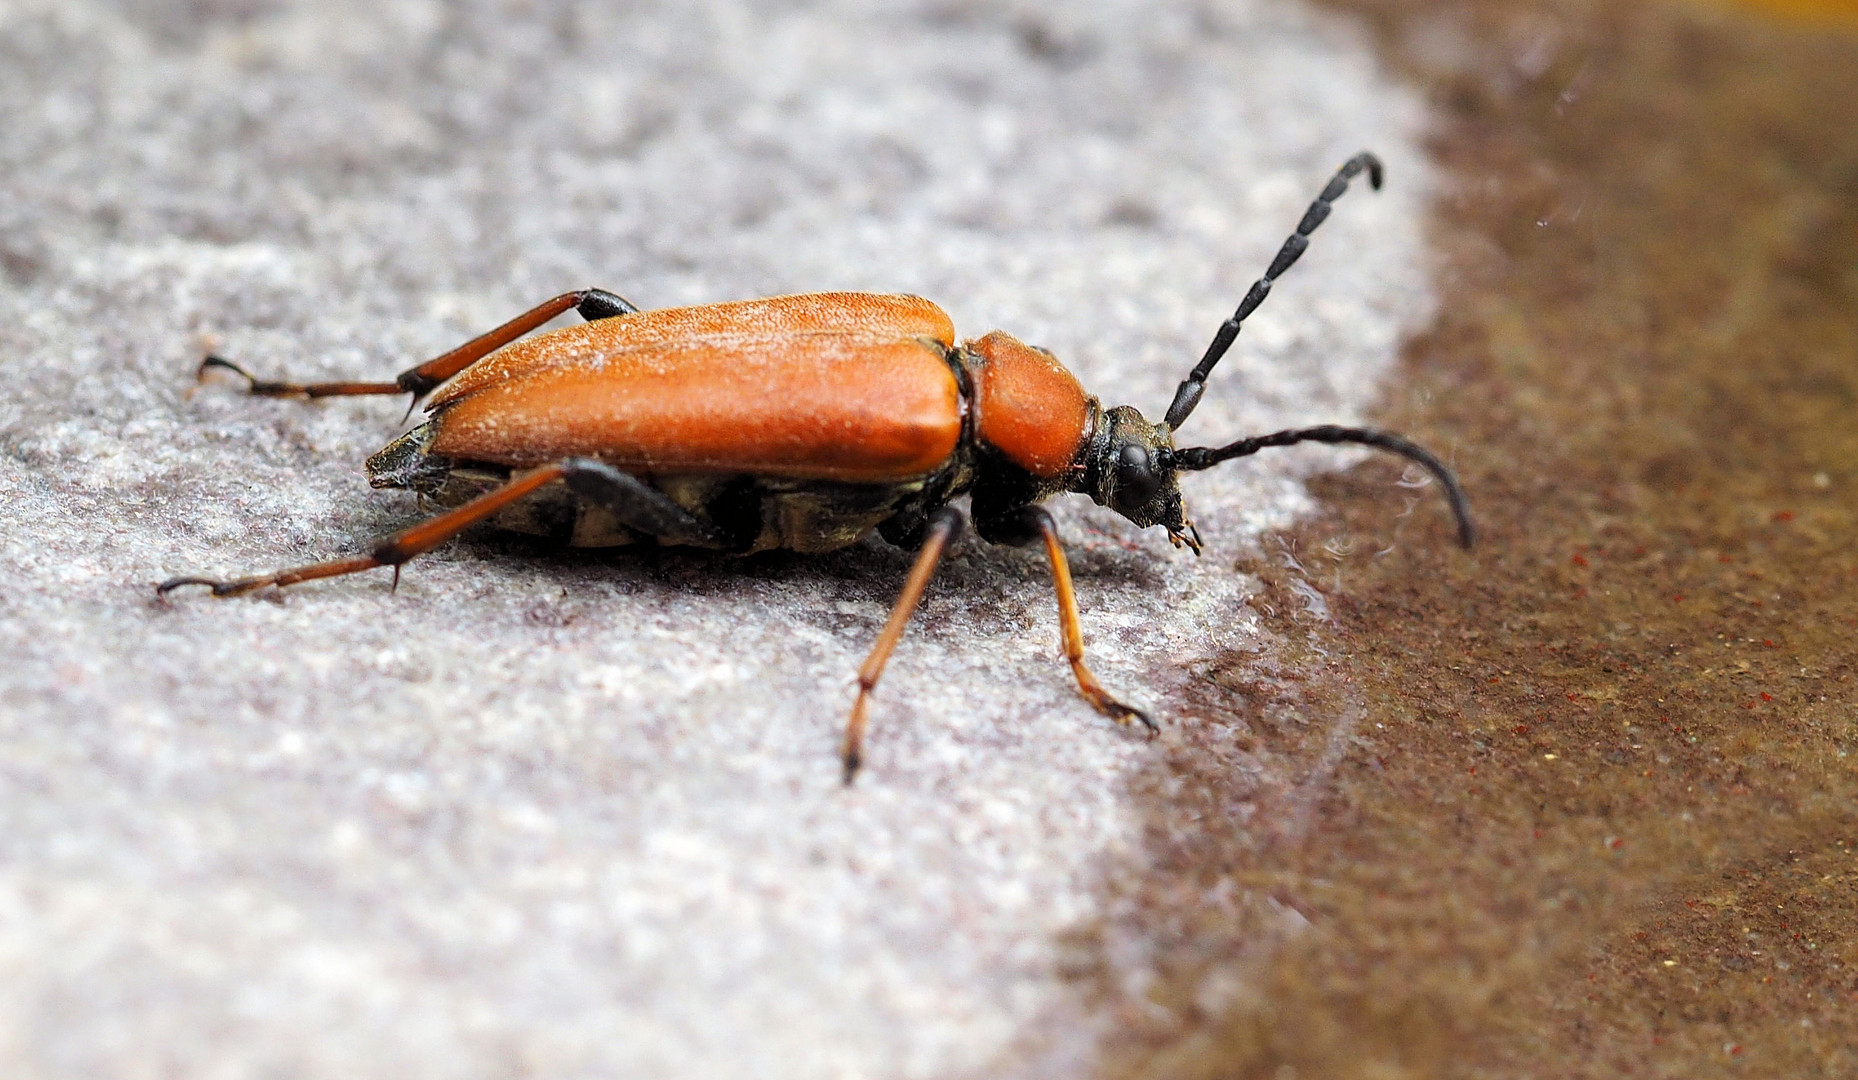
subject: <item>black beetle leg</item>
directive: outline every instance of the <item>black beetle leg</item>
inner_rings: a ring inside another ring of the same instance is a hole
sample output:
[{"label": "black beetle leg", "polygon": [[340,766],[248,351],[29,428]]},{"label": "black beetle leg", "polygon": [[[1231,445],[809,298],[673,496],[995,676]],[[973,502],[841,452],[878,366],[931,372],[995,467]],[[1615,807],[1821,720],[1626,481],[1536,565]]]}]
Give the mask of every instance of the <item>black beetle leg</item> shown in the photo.
[{"label": "black beetle leg", "polygon": [[625,527],[670,543],[717,549],[740,547],[722,529],[693,515],[666,495],[633,475],[594,459],[576,458],[562,462],[565,480],[570,489],[587,501],[608,511]]},{"label": "black beetle leg", "polygon": [[844,735],[842,746],[843,778],[845,784],[851,784],[862,761],[862,746],[866,725],[868,699],[950,542],[960,530],[963,521],[960,512],[945,505],[931,517],[917,558],[878,638],[859,672],[859,690]]}]

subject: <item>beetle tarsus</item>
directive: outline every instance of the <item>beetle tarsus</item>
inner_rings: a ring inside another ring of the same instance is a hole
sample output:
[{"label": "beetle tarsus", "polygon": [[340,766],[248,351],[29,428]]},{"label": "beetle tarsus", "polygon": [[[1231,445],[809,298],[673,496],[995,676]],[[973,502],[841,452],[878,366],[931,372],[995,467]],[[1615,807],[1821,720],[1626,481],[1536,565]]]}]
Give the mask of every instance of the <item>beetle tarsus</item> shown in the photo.
[{"label": "beetle tarsus", "polygon": [[861,687],[845,732],[841,749],[842,771],[842,784],[847,787],[851,786],[862,763],[862,743],[866,726],[868,691]]},{"label": "beetle tarsus", "polygon": [[197,585],[216,588],[219,583],[210,579],[183,576],[167,579],[156,586],[157,595],[164,596],[178,588],[191,585]]},{"label": "beetle tarsus", "polygon": [[203,378],[209,370],[218,369],[228,370],[247,380],[247,393],[252,396],[311,399],[334,396],[355,396],[396,394],[403,391],[397,383],[337,382],[301,384],[259,379],[243,367],[221,356],[210,355],[205,357],[197,370],[197,379]]},{"label": "beetle tarsus", "polygon": [[256,396],[294,396],[286,392],[289,388],[286,384],[261,380],[241,366],[223,357],[216,355],[208,355],[201,362],[196,373],[196,380],[203,383],[211,370],[227,370],[247,381],[246,393]]},{"label": "beetle tarsus", "polygon": [[1073,663],[1074,672],[1080,684],[1081,692],[1096,710],[1120,725],[1127,726],[1133,723],[1139,723],[1151,738],[1159,734],[1159,726],[1145,710],[1125,704],[1110,695],[1081,662]]},{"label": "beetle tarsus", "polygon": [[165,596],[174,589],[190,585],[203,586],[209,588],[215,597],[227,597],[241,595],[277,582],[274,575],[222,581],[196,577],[179,577],[168,579],[157,586],[158,595]]},{"label": "beetle tarsus", "polygon": [[1123,703],[1108,693],[1085,663],[1082,634],[1072,577],[1054,519],[1041,507],[1035,505],[1024,508],[1021,519],[1026,528],[1042,539],[1051,568],[1059,612],[1059,621],[1065,656],[1070,665],[1082,696],[1099,712],[1120,724],[1138,721],[1154,736],[1160,729],[1145,711]]}]

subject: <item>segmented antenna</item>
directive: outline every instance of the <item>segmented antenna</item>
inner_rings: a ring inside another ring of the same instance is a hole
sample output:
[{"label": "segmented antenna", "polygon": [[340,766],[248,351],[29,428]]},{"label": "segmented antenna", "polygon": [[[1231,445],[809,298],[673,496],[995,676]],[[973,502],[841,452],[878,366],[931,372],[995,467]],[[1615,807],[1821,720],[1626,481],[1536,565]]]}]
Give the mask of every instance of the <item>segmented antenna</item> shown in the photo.
[{"label": "segmented antenna", "polygon": [[1334,201],[1346,191],[1350,180],[1365,170],[1371,187],[1378,190],[1382,185],[1383,167],[1377,156],[1365,151],[1353,157],[1340,168],[1310,206],[1292,234],[1284,243],[1262,278],[1253,284],[1233,315],[1222,324],[1200,362],[1180,385],[1165,418],[1166,425],[1175,430],[1192,414],[1205,391],[1205,380],[1231,347],[1239,332],[1242,322],[1258,308],[1269,294],[1274,281],[1292,266],[1307,248],[1309,235],[1328,217]]},{"label": "segmented antenna", "polygon": [[1186,448],[1173,451],[1172,462],[1177,469],[1189,471],[1203,470],[1225,461],[1254,454],[1265,448],[1287,446],[1302,442],[1333,444],[1351,443],[1372,446],[1398,454],[1418,463],[1440,481],[1457,522],[1461,546],[1469,549],[1475,541],[1475,529],[1470,516],[1467,498],[1453,472],[1428,451],[1402,437],[1378,430],[1324,425],[1301,429],[1291,429],[1240,440],[1219,448]]}]

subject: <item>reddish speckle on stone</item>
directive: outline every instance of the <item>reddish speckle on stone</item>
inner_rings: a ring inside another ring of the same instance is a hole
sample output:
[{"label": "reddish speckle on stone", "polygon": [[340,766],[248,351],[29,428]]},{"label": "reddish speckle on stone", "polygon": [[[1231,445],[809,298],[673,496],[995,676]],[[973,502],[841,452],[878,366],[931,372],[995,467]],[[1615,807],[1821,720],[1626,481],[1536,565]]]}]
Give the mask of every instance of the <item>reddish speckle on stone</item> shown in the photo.
[{"label": "reddish speckle on stone", "polygon": [[1673,603],[1682,603],[1685,599],[1685,594],[1676,594],[1673,598]]},{"label": "reddish speckle on stone", "polygon": [[1772,639],[1764,639],[1764,647],[1773,648],[1777,647],[1775,643]]},{"label": "reddish speckle on stone", "polygon": [[1607,846],[1612,849],[1620,849],[1623,845],[1623,838],[1608,838]]},{"label": "reddish speckle on stone", "polygon": [[1771,702],[1773,699],[1772,695],[1766,692],[1761,692],[1759,696],[1763,702]]},{"label": "reddish speckle on stone", "polygon": [[1572,557],[1572,563],[1577,566],[1586,567],[1590,564],[1583,554],[1576,553]]},{"label": "reddish speckle on stone", "polygon": [[1774,513],[1771,519],[1775,522],[1788,522],[1794,519],[1794,512],[1790,510],[1782,510]]},{"label": "reddish speckle on stone", "polygon": [[1528,733],[1530,729],[1528,725],[1524,724],[1519,724],[1512,729],[1513,733],[1519,735]]},{"label": "reddish speckle on stone", "polygon": [[1740,1055],[1743,1051],[1743,1047],[1739,1044],[1733,1044],[1728,1051],[1731,1057],[1732,1056]]}]

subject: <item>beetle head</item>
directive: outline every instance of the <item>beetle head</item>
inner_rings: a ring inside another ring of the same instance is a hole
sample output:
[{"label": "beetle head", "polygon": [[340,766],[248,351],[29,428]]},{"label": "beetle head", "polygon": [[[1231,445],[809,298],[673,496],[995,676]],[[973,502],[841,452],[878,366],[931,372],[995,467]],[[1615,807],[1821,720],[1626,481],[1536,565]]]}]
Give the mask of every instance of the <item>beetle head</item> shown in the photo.
[{"label": "beetle head", "polygon": [[1197,554],[1201,548],[1198,534],[1186,518],[1178,485],[1172,431],[1166,424],[1151,424],[1134,407],[1120,406],[1103,411],[1099,419],[1099,437],[1093,440],[1094,458],[1086,472],[1084,493],[1142,527],[1163,526],[1176,546],[1187,546]]}]

